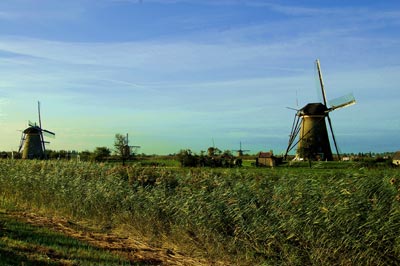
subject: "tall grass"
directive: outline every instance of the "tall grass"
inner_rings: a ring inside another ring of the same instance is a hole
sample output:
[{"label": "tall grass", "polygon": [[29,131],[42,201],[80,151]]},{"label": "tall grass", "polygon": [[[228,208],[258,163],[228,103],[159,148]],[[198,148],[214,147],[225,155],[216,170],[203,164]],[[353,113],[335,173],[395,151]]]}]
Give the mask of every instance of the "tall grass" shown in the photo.
[{"label": "tall grass", "polygon": [[192,253],[214,259],[222,259],[230,263],[241,265],[394,265],[400,263],[400,237],[398,233],[400,228],[400,172],[396,169],[337,169],[333,170],[296,168],[252,170],[248,169],[183,169],[109,166],[100,164],[47,161],[22,161],[0,160],[0,196],[2,203],[11,202],[25,208],[40,209],[74,217],[78,219],[88,219],[108,227],[122,226],[159,242],[168,241]]}]

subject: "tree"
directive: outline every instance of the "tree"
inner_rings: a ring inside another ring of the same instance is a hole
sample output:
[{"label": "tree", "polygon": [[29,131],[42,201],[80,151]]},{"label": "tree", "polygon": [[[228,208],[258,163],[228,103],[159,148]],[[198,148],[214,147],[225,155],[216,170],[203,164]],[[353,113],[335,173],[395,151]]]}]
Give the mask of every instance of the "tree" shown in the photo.
[{"label": "tree", "polygon": [[182,167],[193,167],[197,166],[198,162],[198,159],[196,155],[193,155],[191,150],[189,149],[183,150],[183,149],[176,155]]},{"label": "tree", "polygon": [[86,150],[79,153],[79,159],[83,161],[89,161],[92,156],[92,153],[90,151]]},{"label": "tree", "polygon": [[208,156],[213,157],[213,156],[217,156],[221,155],[222,151],[219,149],[215,147],[209,147],[207,151]]},{"label": "tree", "polygon": [[130,148],[128,144],[128,140],[124,135],[117,133],[115,136],[114,146],[115,148],[115,153],[120,157],[121,157],[123,165],[125,165],[125,161],[129,159],[131,154]]},{"label": "tree", "polygon": [[95,151],[93,152],[92,157],[95,161],[103,161],[108,157],[110,156],[111,152],[109,148],[105,147],[96,147]]}]

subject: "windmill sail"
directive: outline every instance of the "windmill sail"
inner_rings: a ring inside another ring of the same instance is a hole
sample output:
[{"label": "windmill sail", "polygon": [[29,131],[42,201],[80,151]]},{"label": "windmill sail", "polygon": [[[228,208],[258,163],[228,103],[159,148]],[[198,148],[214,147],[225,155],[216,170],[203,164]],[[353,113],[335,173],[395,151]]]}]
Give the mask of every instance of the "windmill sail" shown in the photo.
[{"label": "windmill sail", "polygon": [[322,73],[319,60],[318,58],[316,61],[316,63],[318,74],[320,85],[321,92],[324,105],[326,106],[327,104],[325,88],[323,80]]},{"label": "windmill sail", "polygon": [[332,111],[337,109],[346,107],[352,105],[356,103],[356,101],[352,93],[336,98],[328,102],[331,107],[330,106],[329,111]]},{"label": "windmill sail", "polygon": [[36,123],[29,120],[28,123],[29,126],[33,127],[37,127],[37,124]]},{"label": "windmill sail", "polygon": [[55,133],[52,132],[44,129],[42,129],[43,135],[47,136],[45,137],[55,138]]}]

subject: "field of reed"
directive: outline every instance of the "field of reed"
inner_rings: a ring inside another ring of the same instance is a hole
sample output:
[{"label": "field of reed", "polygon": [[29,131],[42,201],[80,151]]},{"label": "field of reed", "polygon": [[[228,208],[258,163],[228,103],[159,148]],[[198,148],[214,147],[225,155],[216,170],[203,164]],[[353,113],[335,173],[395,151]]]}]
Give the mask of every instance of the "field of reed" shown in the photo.
[{"label": "field of reed", "polygon": [[270,169],[240,168],[230,169],[147,167],[131,165],[126,167],[96,163],[80,162],[9,160],[0,160],[0,208],[14,207],[88,221],[106,228],[124,228],[126,234],[139,235],[158,245],[170,244],[186,254],[238,265],[400,265],[400,170],[393,168],[370,169],[358,166],[332,169],[318,169],[281,167]]}]

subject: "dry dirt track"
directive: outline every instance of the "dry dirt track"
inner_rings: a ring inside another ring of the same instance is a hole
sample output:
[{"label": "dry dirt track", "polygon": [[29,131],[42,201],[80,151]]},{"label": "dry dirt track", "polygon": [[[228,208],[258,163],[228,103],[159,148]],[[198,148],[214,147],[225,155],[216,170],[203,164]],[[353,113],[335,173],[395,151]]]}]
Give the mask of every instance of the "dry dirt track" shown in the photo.
[{"label": "dry dirt track", "polygon": [[84,241],[94,246],[110,251],[126,258],[133,263],[142,263],[148,265],[206,265],[224,265],[221,263],[217,263],[189,257],[176,251],[171,250],[167,248],[162,248],[152,247],[144,242],[131,238],[112,233],[102,233],[70,221],[64,218],[56,217],[48,217],[39,215],[34,213],[20,212],[8,212],[8,215],[13,217],[19,220],[36,226],[40,226],[48,228],[79,240]]}]

